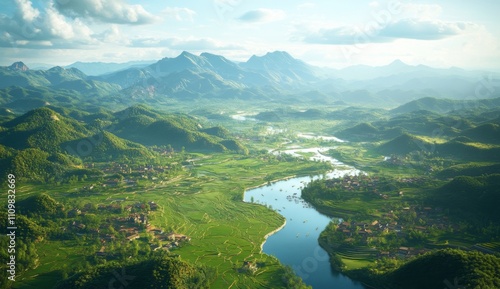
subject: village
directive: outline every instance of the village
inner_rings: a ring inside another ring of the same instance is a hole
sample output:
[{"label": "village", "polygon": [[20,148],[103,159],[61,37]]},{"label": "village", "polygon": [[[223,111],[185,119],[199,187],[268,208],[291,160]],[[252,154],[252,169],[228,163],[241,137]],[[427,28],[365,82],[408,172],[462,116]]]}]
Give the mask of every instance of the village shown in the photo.
[{"label": "village", "polygon": [[340,244],[351,246],[360,246],[374,248],[379,257],[400,258],[407,258],[425,253],[432,250],[426,247],[420,241],[424,240],[440,231],[448,231],[452,232],[459,229],[458,225],[450,223],[448,219],[441,208],[424,207],[416,206],[412,207],[408,206],[395,210],[389,210],[388,212],[382,213],[380,218],[366,221],[343,221],[337,225],[334,234],[328,236],[330,240]]},{"label": "village", "polygon": [[397,189],[397,183],[403,184],[407,187],[420,182],[424,179],[420,177],[406,178],[402,178],[395,180],[398,183],[383,177],[373,177],[363,174],[357,175],[346,175],[342,178],[335,178],[326,181],[326,187],[349,192],[365,192],[373,194],[383,199],[387,199],[391,196],[386,192],[394,191],[395,192],[394,196],[404,196],[403,192]]},{"label": "village", "polygon": [[[312,188],[306,188],[301,192],[305,199],[319,203],[318,198],[336,205],[340,212],[347,212],[345,219],[341,219],[340,223],[333,223],[327,233],[323,234],[324,241],[334,247],[340,247],[350,250],[358,250],[367,252],[372,256],[395,258],[409,258],[429,251],[434,248],[429,247],[429,240],[444,234],[450,234],[461,229],[459,224],[450,221],[444,209],[438,206],[434,207],[406,198],[405,194],[413,194],[413,189],[418,188],[426,181],[425,177],[404,177],[394,178],[374,176],[360,174],[358,175],[346,175],[339,178],[327,179]],[[363,214],[350,214],[348,209],[339,204],[352,202],[354,200],[363,200],[363,203],[374,201],[379,205],[366,207]],[[288,196],[289,201],[297,198],[295,196]]]},{"label": "village", "polygon": [[[142,239],[148,242],[151,251],[163,250],[170,251],[179,247],[186,243],[191,241],[191,237],[171,231],[167,231],[161,228],[153,226],[149,221],[149,216],[152,212],[157,211],[159,207],[157,203],[153,201],[137,203],[124,205],[113,202],[107,205],[100,204],[96,206],[91,204],[86,204],[82,209],[74,208],[68,211],[68,218],[75,218],[64,231],[73,232],[79,236],[88,235],[99,238],[100,248],[95,254],[97,257],[114,258],[114,253],[107,249],[112,244],[116,242],[122,243]],[[92,226],[84,222],[86,215],[96,215],[93,213],[99,213],[104,214],[109,217],[102,220],[97,226]]]}]

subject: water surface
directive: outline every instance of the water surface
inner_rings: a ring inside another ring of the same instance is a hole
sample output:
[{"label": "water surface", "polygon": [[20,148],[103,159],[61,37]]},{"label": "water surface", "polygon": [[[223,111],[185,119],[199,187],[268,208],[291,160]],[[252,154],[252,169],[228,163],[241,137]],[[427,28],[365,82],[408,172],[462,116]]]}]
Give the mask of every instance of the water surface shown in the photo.
[{"label": "water surface", "polygon": [[[328,254],[318,244],[319,235],[332,219],[318,212],[301,198],[301,188],[311,180],[319,177],[299,177],[277,182],[247,191],[244,196],[244,201],[249,202],[253,199],[254,203],[258,203],[271,207],[286,218],[286,224],[281,230],[270,236],[263,245],[263,252],[278,258],[282,264],[291,266],[297,274],[303,279],[306,284],[310,285],[315,289],[366,289],[364,286],[331,269]],[[326,177],[342,176],[346,174],[357,174],[362,172],[351,167],[343,167],[328,173]],[[329,159],[316,149],[306,149],[318,153],[315,157],[325,161],[329,161],[339,164],[337,160]]]}]

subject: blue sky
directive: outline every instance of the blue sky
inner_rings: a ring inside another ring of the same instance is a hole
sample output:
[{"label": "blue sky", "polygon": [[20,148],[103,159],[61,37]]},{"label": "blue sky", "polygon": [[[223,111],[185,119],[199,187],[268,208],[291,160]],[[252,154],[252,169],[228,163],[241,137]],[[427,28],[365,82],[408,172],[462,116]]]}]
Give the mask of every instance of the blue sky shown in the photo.
[{"label": "blue sky", "polygon": [[154,60],[166,57],[174,57],[185,50],[198,54],[205,51],[222,55],[232,60],[245,61],[253,54],[260,55],[270,51],[284,50],[296,57],[314,65],[338,68],[359,64],[383,65],[397,59],[413,65],[422,64],[438,67],[449,67],[454,66],[472,69],[500,69],[500,1],[491,0],[473,1],[419,1],[397,0],[384,1],[338,0],[313,1],[299,0],[276,1],[246,0],[186,0],[182,1],[94,0],[4,0],[8,3],[0,8],[0,65],[6,65],[19,60],[29,63],[44,63],[56,65],[65,65],[77,61],[125,62],[132,60]]}]

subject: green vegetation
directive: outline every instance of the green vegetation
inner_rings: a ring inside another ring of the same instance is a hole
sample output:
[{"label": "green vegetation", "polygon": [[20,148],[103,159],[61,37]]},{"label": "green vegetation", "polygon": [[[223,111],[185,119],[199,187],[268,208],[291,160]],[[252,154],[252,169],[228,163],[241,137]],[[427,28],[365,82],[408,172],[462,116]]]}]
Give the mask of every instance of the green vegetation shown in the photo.
[{"label": "green vegetation", "polygon": [[[344,219],[339,223],[332,222],[320,235],[319,242],[329,253],[333,268],[380,288],[406,288],[405,277],[417,288],[441,288],[445,279],[452,282],[456,276],[473,288],[498,286],[497,272],[482,265],[497,265],[499,248],[497,237],[500,233],[496,211],[499,205],[499,155],[497,99],[476,101],[448,113],[447,102],[425,99],[408,106],[393,110],[349,107],[344,103],[326,101],[310,106],[297,95],[286,96],[297,101],[288,105],[260,100],[258,89],[252,92],[254,104],[238,98],[250,92],[224,90],[219,97],[235,94],[230,101],[196,99],[197,92],[181,92],[190,99],[152,98],[146,102],[154,108],[139,103],[128,94],[134,90],[140,98],[149,93],[138,86],[119,91],[116,86],[89,79],[75,71],[58,68],[43,74],[33,72],[29,77],[20,78],[20,86],[0,88],[4,110],[0,112],[0,173],[14,173],[18,182],[18,219],[24,238],[19,238],[19,275],[14,288],[103,288],[123,270],[132,277],[127,288],[149,287],[154,288],[307,288],[303,281],[272,257],[261,252],[262,237],[283,223],[282,217],[262,206],[241,202],[243,190],[283,177],[320,174],[332,168],[328,163],[305,161],[317,152],[299,152],[301,159],[281,152],[294,148],[329,148],[328,154],[369,174],[313,182],[304,189],[303,197],[323,213]],[[434,275],[420,283],[407,272],[427,274],[426,268],[432,268]],[[200,77],[199,85],[214,85],[216,78],[206,82]],[[449,247],[467,249],[472,252],[441,250]],[[370,96],[361,91],[352,94],[361,99]],[[336,142],[327,137],[333,135],[349,142]],[[448,260],[449,268],[441,268],[442,260]],[[311,97],[321,98],[321,93],[310,92]],[[89,101],[79,106],[84,96]],[[2,246],[6,244],[5,236],[0,239]],[[242,115],[247,120],[235,120]]]},{"label": "green vegetation", "polygon": [[436,289],[443,288],[456,288],[460,286],[464,288],[480,289],[485,288],[498,288],[500,285],[500,259],[498,256],[488,255],[478,252],[447,249],[448,250],[440,250],[428,253],[399,266],[387,260],[381,261],[377,269],[372,269],[376,274],[373,281],[380,288],[388,289],[403,288],[413,289],[422,288]]},{"label": "green vegetation", "polygon": [[128,288],[177,288],[181,289],[208,288],[216,275],[216,272],[212,269],[200,266],[195,266],[183,261],[178,258],[168,256],[163,254],[158,255],[143,261],[111,262],[97,266],[78,273],[59,283],[55,288],[96,289],[102,288],[103,289],[109,288],[110,284],[115,284],[121,286],[125,281]]}]

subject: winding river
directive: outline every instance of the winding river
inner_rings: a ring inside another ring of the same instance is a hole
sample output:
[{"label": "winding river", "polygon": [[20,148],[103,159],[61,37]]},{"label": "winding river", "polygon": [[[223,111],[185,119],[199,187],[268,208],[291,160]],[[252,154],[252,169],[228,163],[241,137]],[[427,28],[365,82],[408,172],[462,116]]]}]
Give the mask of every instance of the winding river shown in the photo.
[{"label": "winding river", "polygon": [[[298,276],[302,278],[306,284],[310,285],[315,289],[367,289],[363,285],[350,279],[344,275],[331,269],[327,252],[318,245],[318,236],[333,219],[318,212],[301,198],[301,188],[310,181],[311,177],[297,177],[291,179],[275,182],[268,185],[245,191],[244,201],[257,203],[271,207],[287,219],[281,230],[269,236],[263,245],[263,252],[278,258],[282,264],[291,266]],[[346,174],[360,174],[359,170],[345,165],[334,159],[321,154],[331,148],[315,148],[311,149],[295,149],[284,152],[293,155],[302,152],[312,152],[316,153],[311,159],[331,162],[338,168],[326,174],[326,177],[342,176]],[[312,179],[320,178],[325,176],[316,176]]]}]

